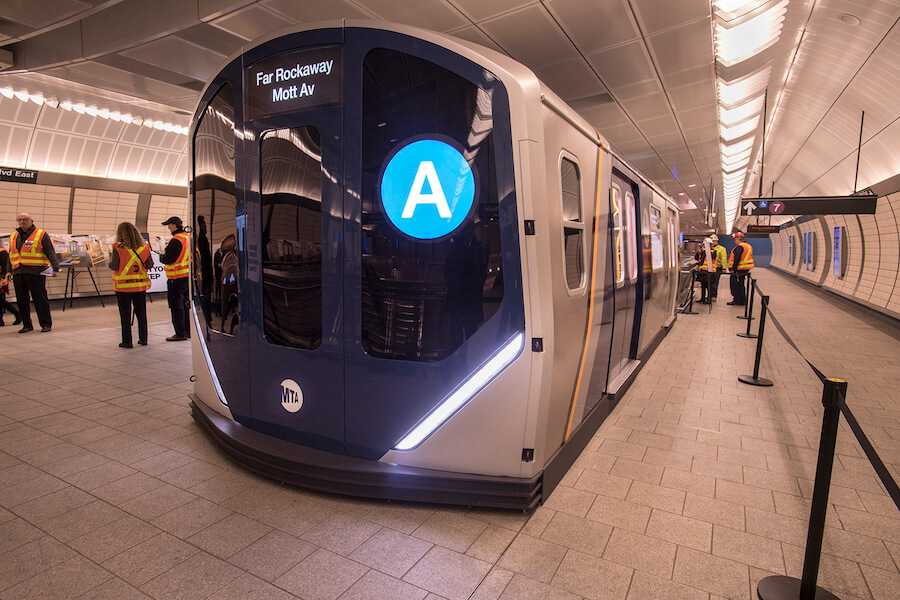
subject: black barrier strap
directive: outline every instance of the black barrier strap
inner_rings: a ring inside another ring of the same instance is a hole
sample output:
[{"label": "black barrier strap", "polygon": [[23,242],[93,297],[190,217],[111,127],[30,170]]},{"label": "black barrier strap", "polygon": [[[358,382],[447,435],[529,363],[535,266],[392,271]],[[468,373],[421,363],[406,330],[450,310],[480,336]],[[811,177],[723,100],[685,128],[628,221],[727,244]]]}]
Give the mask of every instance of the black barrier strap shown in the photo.
[{"label": "black barrier strap", "polygon": [[[860,426],[852,412],[847,405],[843,396],[839,395],[839,405],[840,409],[870,462],[894,503],[900,510],[900,489]],[[820,380],[824,383],[827,378],[817,367],[806,358],[769,309],[768,317],[782,336],[809,366]]]},{"label": "black barrier strap", "polygon": [[770,309],[768,312],[768,316],[773,325],[778,329],[784,339],[788,342],[810,367],[820,380],[823,384],[827,378],[817,367],[806,358],[790,337],[785,330],[777,320]]},{"label": "black barrier strap", "polygon": [[839,396],[839,405],[841,412],[844,416],[866,455],[888,492],[898,509],[900,509],[900,489],[883,462],[880,458],[847,405],[843,396]]}]

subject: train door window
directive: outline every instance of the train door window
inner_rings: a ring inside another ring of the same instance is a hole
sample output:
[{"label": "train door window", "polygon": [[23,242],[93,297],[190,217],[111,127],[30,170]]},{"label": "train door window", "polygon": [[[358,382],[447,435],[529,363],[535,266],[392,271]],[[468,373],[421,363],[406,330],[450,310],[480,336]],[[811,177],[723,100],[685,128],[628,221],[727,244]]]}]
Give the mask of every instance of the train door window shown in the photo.
[{"label": "train door window", "polygon": [[675,224],[675,213],[669,208],[668,215],[669,257],[670,255],[669,267],[672,268],[679,266],[678,244],[676,239]]},{"label": "train door window", "polygon": [[616,273],[616,285],[618,287],[624,284],[625,276],[625,268],[623,262],[625,254],[624,246],[623,215],[622,198],[621,191],[618,185],[614,183],[611,187],[610,193],[611,201],[611,207],[613,222],[613,232],[615,248],[615,254],[614,258]]},{"label": "train door window", "polygon": [[269,343],[314,351],[320,345],[322,337],[322,215],[321,202],[323,177],[320,133],[314,126],[303,126],[266,132],[260,140],[261,182],[264,334]]},{"label": "train door window", "polygon": [[[361,258],[361,344],[368,356],[399,360],[440,361],[454,352],[498,311],[504,296],[499,199],[495,159],[493,90],[422,58],[389,49],[376,48],[366,55],[363,66],[362,121]],[[451,216],[438,224],[442,209]]]},{"label": "train door window", "polygon": [[626,229],[627,227],[628,251],[629,278],[632,282],[637,279],[638,272],[637,249],[637,226],[635,216],[635,202],[632,192],[626,192],[627,220]]},{"label": "train door window", "polygon": [[582,287],[584,280],[585,267],[584,252],[584,225],[582,213],[581,180],[579,169],[576,163],[566,157],[562,157],[560,163],[561,192],[562,206],[565,271],[568,290],[576,290]]},{"label": "train door window", "polygon": [[231,84],[225,84],[212,99],[201,117],[194,134],[194,182],[194,259],[192,263],[194,294],[198,296],[206,328],[214,332],[232,335],[237,332],[239,317],[237,219],[236,213],[234,152],[235,148],[234,117],[234,96]]}]

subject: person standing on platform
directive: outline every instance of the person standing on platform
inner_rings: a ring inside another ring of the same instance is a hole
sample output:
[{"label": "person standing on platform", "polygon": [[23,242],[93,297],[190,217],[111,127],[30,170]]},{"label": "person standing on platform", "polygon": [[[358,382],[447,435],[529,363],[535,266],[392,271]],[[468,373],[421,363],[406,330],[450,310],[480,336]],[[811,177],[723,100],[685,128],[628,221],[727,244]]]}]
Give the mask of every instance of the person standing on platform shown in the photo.
[{"label": "person standing on platform", "polygon": [[33,331],[29,302],[29,297],[33,299],[42,333],[51,331],[52,321],[49,301],[47,296],[45,276],[57,277],[59,270],[59,260],[48,234],[34,225],[32,217],[27,213],[18,213],[17,218],[18,228],[11,234],[9,252],[13,275],[13,282],[22,325],[19,334]]},{"label": "person standing on platform", "polygon": [[122,334],[122,341],[118,346],[124,348],[132,348],[131,314],[132,306],[138,322],[138,344],[144,346],[148,344],[148,328],[146,308],[146,290],[150,288],[150,278],[147,271],[154,266],[149,245],[145,243],[136,227],[131,222],[123,222],[118,225],[116,235],[108,265],[113,271],[113,282],[119,311]]},{"label": "person standing on platform", "polygon": [[171,311],[174,330],[174,335],[166,338],[166,341],[181,341],[189,339],[190,335],[188,318],[190,309],[189,290],[189,279],[191,254],[189,236],[182,226],[182,220],[176,216],[172,216],[161,224],[167,226],[173,235],[160,259],[164,267],[167,279],[168,303]]},{"label": "person standing on platform", "polygon": [[709,304],[709,281],[707,267],[706,244],[710,242],[708,237],[698,244],[698,248],[694,258],[698,261],[697,270],[697,279],[700,283],[701,287],[701,297],[698,303],[703,304]]},{"label": "person standing on platform", "polygon": [[754,267],[752,247],[744,241],[744,234],[736,231],[733,235],[736,244],[731,253],[726,267],[731,271],[731,278],[730,285],[733,301],[726,303],[729,305],[745,306],[747,301],[746,292],[746,278]]},{"label": "person standing on platform", "polygon": [[708,265],[709,287],[709,300],[716,303],[719,281],[721,275],[724,271],[727,262],[726,253],[724,247],[718,245],[718,238],[716,234],[710,236],[710,243],[713,265]]},{"label": "person standing on platform", "polygon": [[6,296],[9,291],[9,285],[12,276],[11,271],[11,266],[7,250],[0,244],[0,326],[4,326],[3,315],[4,309],[16,316],[13,325],[17,325],[21,323],[20,315],[18,310],[13,304],[6,300]]}]

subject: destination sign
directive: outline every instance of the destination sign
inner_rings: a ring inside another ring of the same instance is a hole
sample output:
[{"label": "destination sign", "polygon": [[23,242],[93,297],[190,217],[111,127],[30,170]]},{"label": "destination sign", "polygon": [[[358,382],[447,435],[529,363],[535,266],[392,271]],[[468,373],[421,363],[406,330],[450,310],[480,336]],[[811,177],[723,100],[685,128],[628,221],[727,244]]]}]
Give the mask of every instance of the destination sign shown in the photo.
[{"label": "destination sign", "polygon": [[746,231],[749,234],[776,234],[780,232],[780,226],[774,225],[748,225]]},{"label": "destination sign", "polygon": [[877,196],[826,196],[820,197],[786,198],[745,198],[741,200],[740,209],[740,214],[746,216],[773,215],[813,215],[836,214],[876,214]]},{"label": "destination sign", "polygon": [[36,183],[38,172],[39,171],[20,169],[0,167],[0,181],[23,183]]},{"label": "destination sign", "polygon": [[272,115],[301,111],[317,107],[338,104],[342,102],[342,55],[340,45],[310,49],[278,55],[255,63],[245,70],[246,109],[247,119],[253,120]]}]

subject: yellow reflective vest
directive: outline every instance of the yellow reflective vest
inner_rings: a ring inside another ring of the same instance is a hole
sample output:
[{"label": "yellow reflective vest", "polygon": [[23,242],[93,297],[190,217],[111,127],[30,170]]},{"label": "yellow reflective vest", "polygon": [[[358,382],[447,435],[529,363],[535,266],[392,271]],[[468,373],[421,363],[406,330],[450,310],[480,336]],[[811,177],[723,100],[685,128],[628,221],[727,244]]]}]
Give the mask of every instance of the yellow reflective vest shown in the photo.
[{"label": "yellow reflective vest", "polygon": [[181,251],[177,260],[172,264],[167,264],[163,266],[168,279],[176,279],[188,277],[190,270],[190,262],[191,254],[189,251],[189,237],[187,233],[182,231],[173,235],[173,239],[178,239],[181,243]]},{"label": "yellow reflective vest", "polygon": [[150,247],[145,243],[138,252],[123,247],[118,244],[112,246],[118,254],[118,267],[113,274],[114,291],[119,292],[141,292],[150,288],[150,278],[143,263],[150,257]]},{"label": "yellow reflective vest", "polygon": [[[736,245],[743,248],[743,251],[739,262],[735,270],[749,270],[754,268],[753,255],[752,246],[745,242],[742,242]],[[732,270],[734,261],[734,248],[729,257],[727,268]]]},{"label": "yellow reflective vest", "polygon": [[50,261],[43,250],[42,241],[45,231],[36,227],[23,244],[20,252],[17,247],[17,243],[18,231],[14,231],[10,237],[10,247],[9,252],[12,269],[17,269],[20,265],[27,266],[34,266],[51,267]]}]

